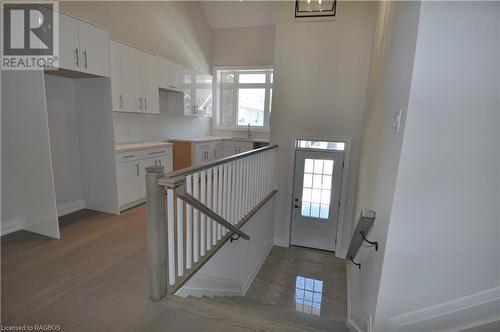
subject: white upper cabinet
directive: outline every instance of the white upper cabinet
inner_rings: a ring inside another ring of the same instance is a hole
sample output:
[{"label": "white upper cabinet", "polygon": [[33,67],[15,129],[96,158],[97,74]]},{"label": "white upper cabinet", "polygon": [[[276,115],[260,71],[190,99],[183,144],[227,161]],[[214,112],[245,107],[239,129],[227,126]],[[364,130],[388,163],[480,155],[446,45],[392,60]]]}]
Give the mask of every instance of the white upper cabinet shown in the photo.
[{"label": "white upper cabinet", "polygon": [[159,87],[163,89],[182,92],[183,90],[183,67],[164,58],[159,58]]},{"label": "white upper cabinet", "polygon": [[80,70],[80,54],[79,50],[78,29],[78,21],[72,17],[59,13],[59,19],[60,29],[59,27],[60,35],[59,60],[59,67],[62,68],[76,71]]},{"label": "white upper cabinet", "polygon": [[[141,63],[141,52],[135,48],[127,46],[123,44],[119,44],[121,57],[121,70],[123,103],[124,105],[121,111],[126,112],[142,112],[143,103],[142,100],[142,94]],[[114,79],[115,78],[111,77],[113,83]]]},{"label": "white upper cabinet", "polygon": [[147,53],[141,52],[141,65],[142,73],[141,71],[142,85],[142,100],[143,104],[142,111],[148,113],[159,114],[159,101],[158,78],[158,57]]},{"label": "white upper cabinet", "polygon": [[81,56],[81,67],[84,72],[97,75],[109,77],[110,76],[109,51],[109,33],[103,29],[81,21],[78,21],[78,32]]},{"label": "white upper cabinet", "polygon": [[103,29],[63,14],[61,12],[59,17],[60,23],[59,68],[66,69],[106,77],[110,77],[109,48],[109,33]]},{"label": "white upper cabinet", "polygon": [[113,110],[117,112],[129,112],[159,114],[158,70],[158,58],[154,55],[139,50],[115,41],[111,41],[111,80],[112,90]]}]

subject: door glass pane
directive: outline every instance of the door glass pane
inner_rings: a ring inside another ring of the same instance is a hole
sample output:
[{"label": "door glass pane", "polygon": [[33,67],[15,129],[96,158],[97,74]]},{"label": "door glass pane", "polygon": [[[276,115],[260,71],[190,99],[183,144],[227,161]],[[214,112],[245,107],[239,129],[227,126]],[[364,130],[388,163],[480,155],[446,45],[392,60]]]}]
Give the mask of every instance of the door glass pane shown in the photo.
[{"label": "door glass pane", "polygon": [[303,184],[302,193],[302,203],[301,215],[303,216],[324,219],[328,219],[330,207],[332,182],[333,164],[333,160],[311,159],[306,158],[304,164]]},{"label": "door glass pane", "polygon": [[238,125],[242,126],[250,124],[252,126],[262,127],[264,124],[264,117],[265,95],[265,89],[238,89]]},{"label": "door glass pane", "polygon": [[266,74],[262,73],[264,74],[240,74],[239,77],[239,83],[266,83]]}]

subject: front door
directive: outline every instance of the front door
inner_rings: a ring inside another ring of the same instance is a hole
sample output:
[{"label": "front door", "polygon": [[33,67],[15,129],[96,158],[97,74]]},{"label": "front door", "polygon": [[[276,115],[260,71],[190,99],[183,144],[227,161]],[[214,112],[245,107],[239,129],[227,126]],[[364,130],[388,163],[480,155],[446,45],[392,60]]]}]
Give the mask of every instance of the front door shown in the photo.
[{"label": "front door", "polygon": [[344,153],[340,152],[305,150],[296,150],[295,155],[294,186],[293,191],[291,244],[313,248],[334,251],[337,228]]}]

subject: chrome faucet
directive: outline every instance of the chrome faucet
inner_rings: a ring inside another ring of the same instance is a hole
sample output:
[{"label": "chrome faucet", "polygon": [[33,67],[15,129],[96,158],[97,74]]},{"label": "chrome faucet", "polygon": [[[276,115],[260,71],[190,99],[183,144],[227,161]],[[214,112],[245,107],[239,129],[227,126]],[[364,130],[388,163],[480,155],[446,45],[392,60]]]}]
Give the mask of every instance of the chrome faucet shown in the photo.
[{"label": "chrome faucet", "polygon": [[247,138],[250,139],[252,138],[251,128],[250,123],[248,123]]}]

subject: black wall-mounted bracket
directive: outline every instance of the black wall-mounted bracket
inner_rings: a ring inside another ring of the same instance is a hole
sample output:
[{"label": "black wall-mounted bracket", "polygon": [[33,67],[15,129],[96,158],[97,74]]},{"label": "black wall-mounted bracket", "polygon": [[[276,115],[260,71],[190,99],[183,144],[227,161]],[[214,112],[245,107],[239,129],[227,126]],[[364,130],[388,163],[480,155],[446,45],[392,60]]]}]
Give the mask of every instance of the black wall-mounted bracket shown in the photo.
[{"label": "black wall-mounted bracket", "polygon": [[238,234],[233,234],[230,239],[231,244],[233,241],[237,241],[241,236]]},{"label": "black wall-mounted bracket", "polygon": [[374,246],[376,251],[378,251],[378,241],[370,241],[366,238],[365,233],[364,231],[360,231],[360,233],[364,241]]},{"label": "black wall-mounted bracket", "polygon": [[350,261],[353,262],[351,263],[358,267],[358,269],[361,269],[361,263],[359,263],[355,262],[353,257],[350,257]]}]

